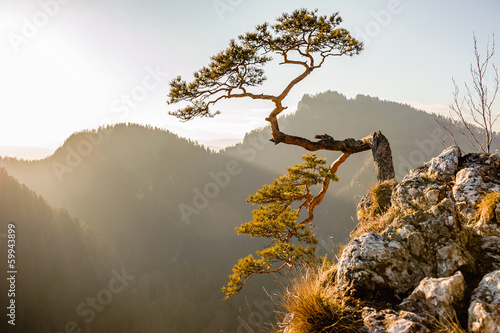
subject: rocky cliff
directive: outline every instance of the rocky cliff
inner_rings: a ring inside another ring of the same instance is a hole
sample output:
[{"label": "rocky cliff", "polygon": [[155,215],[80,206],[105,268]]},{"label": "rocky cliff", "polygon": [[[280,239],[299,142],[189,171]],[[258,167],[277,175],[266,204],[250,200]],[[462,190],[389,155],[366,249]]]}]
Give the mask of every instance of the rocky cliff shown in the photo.
[{"label": "rocky cliff", "polygon": [[[355,331],[375,333],[456,332],[500,332],[500,156],[496,154],[472,154],[462,155],[458,147],[450,147],[422,166],[409,172],[400,183],[390,185],[385,206],[373,190],[362,199],[358,207],[359,225],[352,235],[352,239],[343,250],[336,265],[322,276],[323,295],[333,295],[346,311],[359,320],[349,328],[336,329],[335,323],[322,332],[348,332]],[[294,313],[288,314],[284,332],[303,333],[293,325]]]}]

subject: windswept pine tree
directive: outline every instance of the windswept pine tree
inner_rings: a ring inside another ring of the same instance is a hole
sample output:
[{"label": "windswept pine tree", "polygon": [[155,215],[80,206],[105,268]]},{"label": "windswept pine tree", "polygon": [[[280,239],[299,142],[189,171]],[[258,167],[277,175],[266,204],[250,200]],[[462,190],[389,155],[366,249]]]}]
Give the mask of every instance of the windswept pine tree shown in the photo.
[{"label": "windswept pine tree", "polygon": [[[312,211],[322,198],[314,201],[311,194],[307,195],[308,187],[314,184],[322,184],[322,191],[326,191],[338,168],[351,154],[372,150],[378,180],[383,181],[395,178],[392,156],[388,140],[379,132],[374,132],[360,139],[348,138],[340,141],[327,134],[316,135],[317,142],[280,131],[278,116],[287,108],[283,102],[293,88],[332,57],[357,55],[363,48],[362,43],[352,37],[348,30],[340,27],[342,20],[338,13],[327,16],[317,15],[317,10],[299,9],[290,14],[285,13],[278,17],[275,24],[266,23],[256,26],[255,31],[240,35],[237,40],[231,40],[227,49],[212,57],[208,65],[194,73],[194,81],[188,82],[179,76],[170,82],[169,104],[187,101],[188,105],[170,113],[185,122],[197,117],[213,117],[221,112],[212,110],[213,106],[223,100],[238,98],[248,98],[270,102],[274,105],[266,120],[270,123],[272,135],[271,141],[275,144],[283,143],[298,146],[310,151],[325,150],[342,152],[341,156],[332,164],[327,174],[324,168],[316,173],[310,171],[293,180],[293,169],[289,169],[289,174],[279,179],[269,187],[265,187],[249,199],[252,203],[268,203],[254,213],[253,221],[238,228],[238,232],[273,239],[272,243],[264,250],[259,252],[260,259],[255,259],[251,256],[243,259],[234,267],[228,286],[224,290],[227,297],[238,292],[248,279],[258,274],[276,272],[299,262],[310,262],[314,256],[313,246],[314,242],[313,233],[302,231],[304,227],[312,222],[312,213],[305,221],[297,222],[298,212],[290,207],[291,201],[283,205],[286,200],[303,201],[302,205]],[[254,92],[255,88],[263,84],[266,79],[263,67],[273,59],[272,54],[281,59],[280,65],[302,67],[302,72],[286,84],[281,92],[275,95]],[[295,170],[319,167],[323,163],[309,155],[304,163],[312,163],[308,166],[297,166]],[[305,248],[292,245],[290,241],[292,236],[306,242],[309,247]]]}]

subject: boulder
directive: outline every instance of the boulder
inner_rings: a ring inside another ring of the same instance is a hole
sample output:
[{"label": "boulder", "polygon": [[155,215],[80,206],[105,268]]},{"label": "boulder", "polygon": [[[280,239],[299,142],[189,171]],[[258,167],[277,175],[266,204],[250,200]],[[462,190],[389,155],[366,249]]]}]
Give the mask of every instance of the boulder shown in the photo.
[{"label": "boulder", "polygon": [[[366,194],[358,206],[359,221],[363,227],[358,230],[370,230],[370,224],[375,218],[376,230],[359,235],[350,241],[343,251],[336,266],[336,273],[330,277],[338,291],[337,296],[342,295],[355,306],[364,305],[361,315],[364,326],[360,331],[367,333],[387,333],[434,332],[438,324],[435,319],[444,320],[445,325],[466,325],[464,315],[468,308],[468,325],[471,332],[500,333],[500,203],[493,199],[478,212],[478,205],[488,193],[500,191],[500,156],[496,154],[469,154],[462,156],[458,147],[450,147],[421,167],[411,170],[392,191],[390,208],[379,215],[366,218],[364,212],[373,211],[374,201]],[[461,323],[445,323],[458,317]]]},{"label": "boulder", "polygon": [[480,242],[481,240],[480,246],[481,254],[483,258],[484,265],[486,269],[495,270],[500,270],[500,237],[488,236],[484,236],[486,237],[481,237]]},{"label": "boulder", "polygon": [[484,182],[477,169],[471,167],[469,168],[462,169],[457,173],[455,183],[452,190],[454,200],[462,221],[470,221],[474,220],[476,212],[476,207],[484,193],[492,187]]},{"label": "boulder", "polygon": [[446,149],[439,155],[435,157],[428,162],[423,165],[427,167],[427,175],[431,178],[437,179],[452,180],[458,168],[459,162],[459,158],[461,155],[460,149],[456,146],[453,146]]},{"label": "boulder", "polygon": [[466,287],[464,277],[460,271],[452,276],[441,278],[424,278],[410,296],[403,300],[400,306],[401,309],[418,313],[427,313],[436,318],[440,318],[444,319],[456,317],[455,309],[464,298],[465,290]]},{"label": "boulder", "polygon": [[499,270],[486,274],[472,294],[471,303],[468,311],[469,315],[468,326],[469,331],[474,332],[500,333],[500,270]]},{"label": "boulder", "polygon": [[414,288],[425,275],[420,267],[418,262],[414,260],[408,251],[400,242],[390,240],[374,232],[361,235],[349,243],[349,244],[344,250],[337,266],[337,282],[339,286],[347,288],[354,286],[353,294],[361,294],[375,298],[384,298],[384,296],[397,297],[406,293],[410,290]]}]

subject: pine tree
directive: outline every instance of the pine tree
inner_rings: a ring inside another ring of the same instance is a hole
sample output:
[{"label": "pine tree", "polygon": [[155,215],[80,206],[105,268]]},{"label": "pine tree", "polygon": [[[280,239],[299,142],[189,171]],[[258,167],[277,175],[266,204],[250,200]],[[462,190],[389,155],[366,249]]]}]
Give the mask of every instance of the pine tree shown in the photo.
[{"label": "pine tree", "polygon": [[[328,134],[315,135],[316,141],[285,133],[279,129],[278,117],[286,108],[282,102],[293,88],[317,69],[321,68],[327,59],[332,57],[358,55],[364,46],[345,29],[340,27],[342,20],[338,13],[327,16],[318,16],[316,10],[299,9],[290,14],[284,12],[274,24],[265,23],[257,26],[254,31],[239,36],[237,40],[231,40],[227,49],[212,57],[208,65],[194,73],[194,80],[188,83],[179,76],[170,82],[169,104],[188,103],[185,107],[169,113],[185,122],[197,117],[213,117],[221,112],[212,110],[213,106],[223,100],[238,98],[248,98],[270,102],[275,105],[266,120],[270,123],[272,136],[271,141],[276,144],[284,143],[301,147],[309,151],[326,150],[342,152],[341,156],[328,168],[323,165],[326,161],[313,155],[306,155],[302,164],[289,169],[286,175],[279,178],[271,185],[267,185],[248,199],[254,204],[260,204],[251,221],[240,226],[236,231],[255,237],[271,238],[272,243],[263,250],[257,252],[257,259],[252,255],[242,259],[235,265],[228,285],[223,289],[227,296],[237,293],[248,280],[255,275],[277,272],[293,266],[310,264],[317,261],[314,249],[317,241],[310,228],[314,209],[322,201],[331,180],[336,180],[335,173],[339,167],[351,154],[371,150],[379,182],[395,178],[389,141],[379,132],[374,132],[358,140],[351,138],[337,140]],[[285,85],[281,93],[274,95],[254,92],[255,88],[263,84],[266,78],[263,66],[272,60],[272,54],[282,59],[280,65],[301,67],[303,71]],[[311,193],[311,187],[321,184],[321,189],[315,197]],[[302,208],[307,210],[307,219],[298,222]],[[292,204],[302,202],[298,208]]]},{"label": "pine tree", "polygon": [[[286,174],[277,178],[272,184],[264,186],[254,194],[249,197],[247,201],[260,207],[253,211],[253,219],[249,222],[243,224],[235,230],[240,234],[246,234],[252,237],[261,237],[273,240],[271,244],[261,251],[256,252],[258,259],[251,255],[239,260],[233,268],[233,273],[227,286],[222,289],[226,294],[226,298],[238,292],[251,277],[261,274],[274,273],[297,266],[308,266],[315,265],[318,261],[315,251],[317,240],[313,232],[311,223],[313,219],[314,208],[321,202],[330,181],[337,181],[338,177],[333,173],[331,168],[325,167],[326,159],[318,158],[315,153],[302,156],[303,163],[288,168]],[[321,185],[321,189],[315,197],[312,192],[315,185]],[[307,211],[307,217],[299,222],[302,210]]]}]

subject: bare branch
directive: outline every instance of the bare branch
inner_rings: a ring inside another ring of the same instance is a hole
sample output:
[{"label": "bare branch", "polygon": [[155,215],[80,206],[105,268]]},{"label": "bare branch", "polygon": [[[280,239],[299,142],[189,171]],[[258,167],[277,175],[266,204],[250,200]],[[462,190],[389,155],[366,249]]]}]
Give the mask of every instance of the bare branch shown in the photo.
[{"label": "bare branch", "polygon": [[[466,93],[461,102],[460,99],[459,89],[454,79],[452,79],[454,87],[454,101],[450,108],[450,115],[451,121],[444,122],[443,117],[436,121],[449,133],[455,144],[458,144],[453,131],[456,130],[465,138],[470,148],[475,151],[481,151],[485,153],[490,153],[492,143],[494,135],[493,126],[499,118],[500,114],[494,116],[492,108],[498,92],[500,83],[499,83],[497,67],[493,64],[493,93],[489,96],[489,88],[486,80],[488,73],[490,61],[495,53],[495,42],[493,34],[492,46],[490,51],[490,41],[487,42],[485,58],[482,60],[478,47],[475,34],[473,34],[473,43],[475,59],[474,63],[470,65],[470,71],[472,79],[472,90],[467,83],[464,84]],[[471,117],[475,127],[467,121],[466,116]],[[455,128],[450,127],[452,122]]]}]

